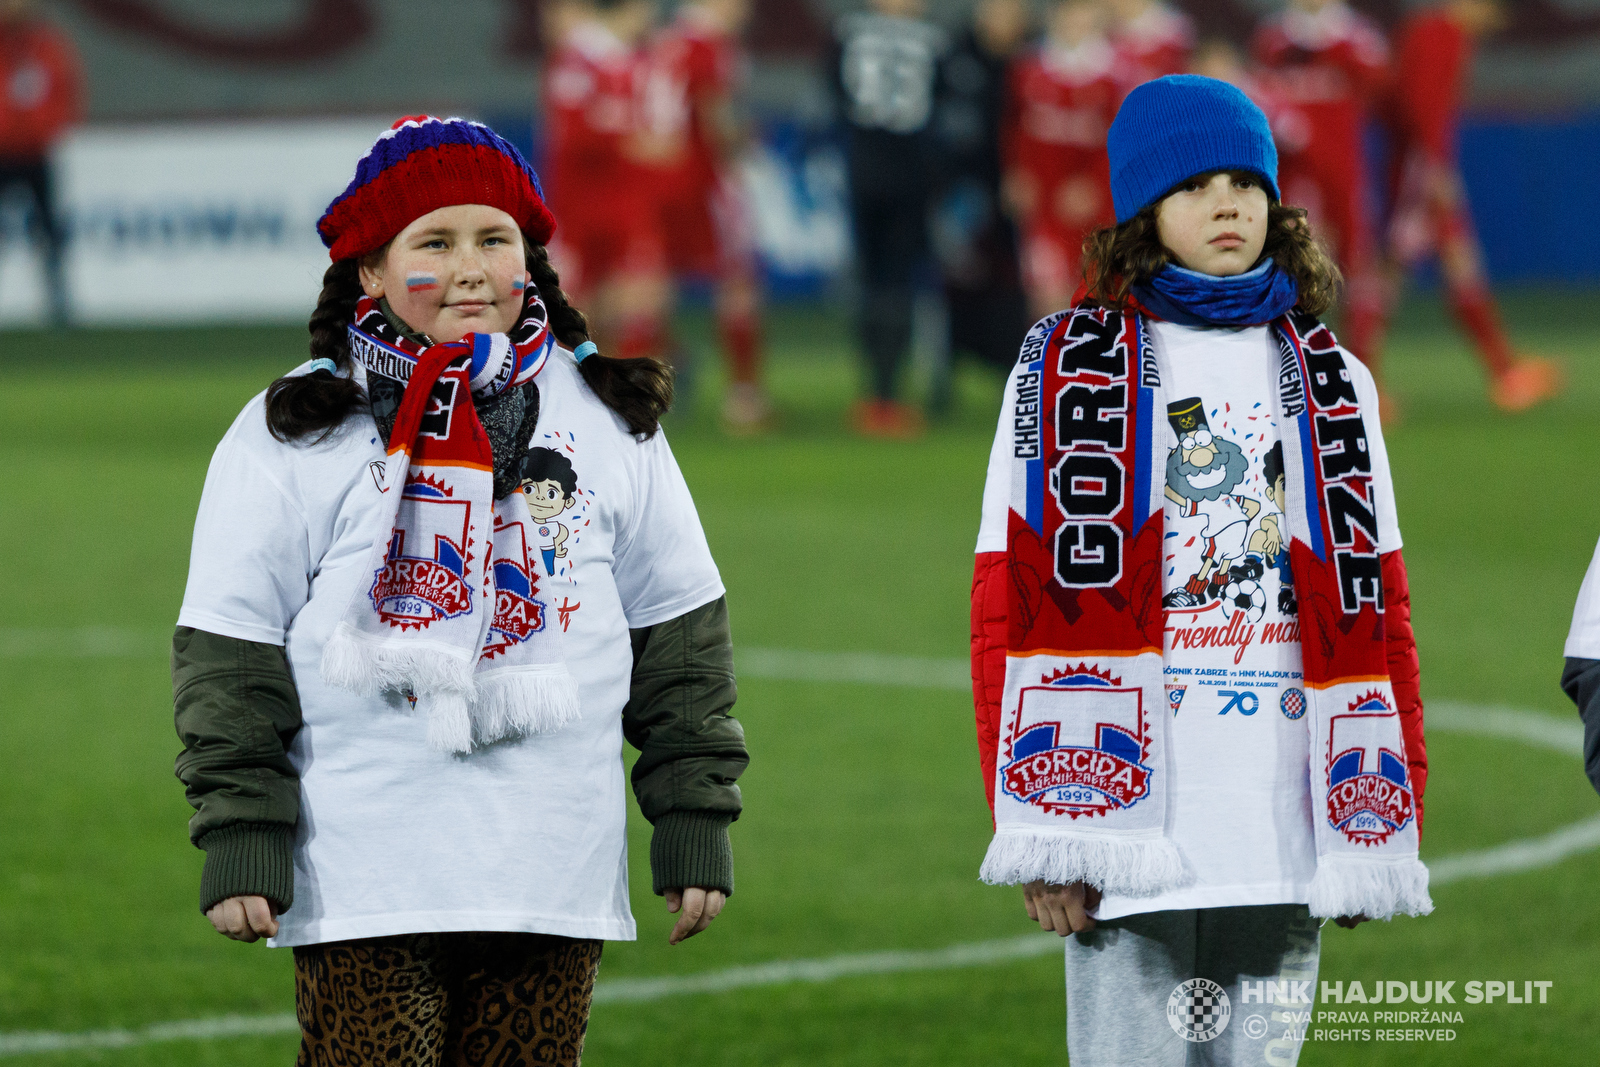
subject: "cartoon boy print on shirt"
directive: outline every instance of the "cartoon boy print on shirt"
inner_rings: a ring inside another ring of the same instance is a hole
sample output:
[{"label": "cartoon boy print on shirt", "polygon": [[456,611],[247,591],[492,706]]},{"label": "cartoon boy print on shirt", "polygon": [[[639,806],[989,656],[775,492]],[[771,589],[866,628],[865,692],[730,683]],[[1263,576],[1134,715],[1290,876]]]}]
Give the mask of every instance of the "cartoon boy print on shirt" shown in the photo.
[{"label": "cartoon boy print on shirt", "polygon": [[1263,559],[1265,569],[1277,571],[1280,584],[1277,600],[1278,612],[1283,615],[1297,615],[1297,605],[1290,562],[1287,532],[1284,528],[1286,508],[1284,454],[1281,441],[1274,443],[1262,462],[1267,499],[1277,511],[1261,515],[1259,525],[1248,543],[1248,552]]},{"label": "cartoon boy print on shirt", "polygon": [[522,457],[519,473],[521,485],[530,514],[534,521],[533,531],[538,540],[538,548],[547,574],[553,577],[556,573],[556,560],[567,557],[568,528],[555,519],[574,506],[577,489],[577,476],[571,461],[560,452],[550,448],[533,447]]},{"label": "cartoon boy print on shirt", "polygon": [[1250,463],[1238,444],[1211,433],[1201,397],[1191,397],[1168,404],[1168,417],[1179,441],[1168,457],[1165,496],[1178,507],[1179,519],[1193,519],[1198,527],[1193,540],[1201,550],[1195,571],[1181,588],[1174,589],[1163,598],[1165,607],[1176,610],[1197,609],[1222,598],[1225,611],[1238,606],[1259,615],[1257,600],[1262,598],[1257,581],[1265,571],[1261,557],[1246,554],[1251,522],[1261,510],[1261,501],[1235,492],[1245,480]]}]

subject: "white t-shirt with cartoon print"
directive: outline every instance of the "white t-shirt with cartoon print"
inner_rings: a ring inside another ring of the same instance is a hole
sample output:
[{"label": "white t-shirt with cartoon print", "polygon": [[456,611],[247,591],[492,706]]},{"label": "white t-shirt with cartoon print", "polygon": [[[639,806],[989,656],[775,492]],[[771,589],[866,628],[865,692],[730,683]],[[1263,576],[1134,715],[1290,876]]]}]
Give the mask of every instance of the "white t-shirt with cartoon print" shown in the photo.
[{"label": "white t-shirt with cartoon print", "polygon": [[[1164,538],[1165,669],[1171,730],[1166,835],[1177,844],[1193,877],[1186,885],[1156,897],[1134,898],[1107,894],[1094,914],[1101,919],[1162,910],[1305,902],[1316,865],[1298,613],[1287,554],[1288,532],[1281,486],[1282,449],[1274,415],[1280,353],[1270,328],[1197,329],[1146,318],[1166,402],[1161,440],[1168,467]],[[1386,451],[1378,422],[1376,389],[1368,370],[1346,351],[1371,447],[1380,553],[1401,548]],[[1015,374],[1009,384],[985,494],[978,552],[1005,551],[1011,412],[1016,396]]]},{"label": "white t-shirt with cartoon print", "polygon": [[301,781],[301,814],[295,841],[295,899],[271,944],[288,946],[403,933],[470,930],[537,932],[584,938],[631,939],[636,935],[628,897],[621,711],[629,696],[632,659],[628,630],[667,621],[721,597],[724,591],[689,493],[663,433],[639,443],[583,382],[569,352],[558,350],[538,378],[541,410],[530,452],[545,449],[536,467],[562,494],[545,508],[567,533],[556,556],[553,537],[540,545],[541,592],[551,620],[564,630],[563,655],[580,684],[583,717],[555,733],[505,741],[459,756],[428,747],[425,718],[396,692],[368,698],[323,684],[319,668],[323,645],[354,597],[385,510],[379,504],[385,450],[368,412],[355,414],[324,444],[280,444],[266,430],[263,395],[249,402],[215,451],[202,495],[179,625],[286,647],[305,722],[289,752]]}]

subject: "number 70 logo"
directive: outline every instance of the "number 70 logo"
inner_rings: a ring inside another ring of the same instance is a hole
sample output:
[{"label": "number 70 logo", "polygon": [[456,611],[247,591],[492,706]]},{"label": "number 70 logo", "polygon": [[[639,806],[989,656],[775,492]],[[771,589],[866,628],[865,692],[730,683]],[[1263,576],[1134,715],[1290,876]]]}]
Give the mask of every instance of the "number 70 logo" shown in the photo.
[{"label": "number 70 logo", "polygon": [[1259,700],[1256,694],[1250,690],[1219,690],[1219,695],[1227,699],[1227,703],[1222,708],[1218,715],[1225,715],[1231,710],[1237,709],[1242,715],[1249,716],[1255,714],[1259,707]]}]

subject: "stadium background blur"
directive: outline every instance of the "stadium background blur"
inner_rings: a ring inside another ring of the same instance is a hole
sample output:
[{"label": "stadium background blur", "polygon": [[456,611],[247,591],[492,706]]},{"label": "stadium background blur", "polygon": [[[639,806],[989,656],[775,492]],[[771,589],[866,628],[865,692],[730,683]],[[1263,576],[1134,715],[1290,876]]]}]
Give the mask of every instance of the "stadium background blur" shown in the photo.
[{"label": "stadium background blur", "polygon": [[[304,358],[304,326],[326,258],[312,225],[376,133],[399,115],[426,111],[480,117],[539,157],[543,131],[536,94],[544,41],[538,0],[441,4],[402,0],[61,0],[38,6],[78,47],[86,78],[86,119],[54,151],[76,330],[54,330],[22,199],[0,201],[0,466],[9,481],[0,520],[9,608],[0,624],[0,1055],[28,1062],[283,1064],[293,1051],[289,954],[223,942],[192,907],[200,857],[185,841],[163,649],[181,594],[190,526],[209,452],[245,399]],[[920,441],[859,441],[845,430],[857,375],[848,320],[853,291],[844,169],[820,62],[840,0],[759,0],[746,39],[754,62],[743,102],[760,135],[743,166],[768,292],[769,383],[781,420],[768,436],[732,441],[719,429],[712,316],[693,298],[677,329],[703,370],[669,428],[730,590],[753,763],[735,839],[740,890],[711,934],[668,953],[635,815],[632,857],[641,942],[608,946],[586,1060],[596,1064],[1064,1063],[1060,950],[1026,931],[1016,893],[975,883],[988,831],[962,680],[970,551],[1000,379],[985,367],[957,367],[946,417]],[[1564,361],[1571,385],[1554,403],[1511,417],[1483,399],[1480,371],[1424,274],[1397,315],[1387,367],[1407,414],[1389,441],[1413,582],[1433,764],[1424,855],[1436,869],[1435,916],[1327,933],[1322,980],[1476,980],[1555,981],[1548,1005],[1463,1005],[1447,1040],[1334,1040],[1361,1023],[1314,1023],[1302,1063],[1592,1063],[1600,943],[1597,803],[1573,754],[1576,718],[1555,685],[1570,604],[1600,528],[1593,413],[1600,394],[1595,288],[1600,272],[1600,2],[1517,0],[1508,29],[1480,49],[1462,132],[1462,166],[1488,268],[1518,342]],[[1243,41],[1267,3],[1200,0],[1182,4],[1204,33]],[[939,389],[940,339],[919,330],[913,394]],[[934,0],[928,16],[954,28],[969,11],[961,0]],[[1393,2],[1355,5],[1388,26],[1406,9]]]}]

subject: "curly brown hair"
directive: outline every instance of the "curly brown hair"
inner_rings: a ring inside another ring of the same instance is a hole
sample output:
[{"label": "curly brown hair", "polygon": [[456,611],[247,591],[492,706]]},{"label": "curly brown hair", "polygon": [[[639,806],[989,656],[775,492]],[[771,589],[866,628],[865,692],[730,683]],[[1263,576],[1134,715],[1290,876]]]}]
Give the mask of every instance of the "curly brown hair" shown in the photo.
[{"label": "curly brown hair", "polygon": [[[1124,223],[1099,228],[1089,235],[1083,246],[1083,274],[1089,300],[1120,311],[1128,306],[1131,287],[1147,281],[1172,261],[1171,253],[1160,243],[1157,221],[1158,200]],[[1298,307],[1320,318],[1336,304],[1342,276],[1337,266],[1313,234],[1305,209],[1274,202],[1269,207],[1263,257],[1270,257],[1298,283]]]}]

